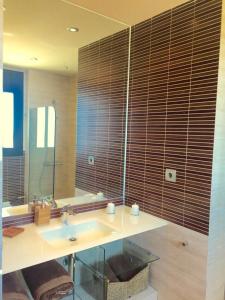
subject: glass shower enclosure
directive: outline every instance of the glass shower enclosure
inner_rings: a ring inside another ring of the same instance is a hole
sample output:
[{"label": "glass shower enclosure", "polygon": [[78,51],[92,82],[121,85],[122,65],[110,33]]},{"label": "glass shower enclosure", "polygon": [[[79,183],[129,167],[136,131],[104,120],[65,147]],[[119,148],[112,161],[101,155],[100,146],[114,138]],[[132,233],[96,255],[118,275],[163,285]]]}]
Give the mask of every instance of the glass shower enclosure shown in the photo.
[{"label": "glass shower enclosure", "polygon": [[38,200],[42,200],[51,201],[54,197],[54,188],[55,166],[55,143],[56,121],[56,117],[55,108],[52,106],[41,106],[43,107],[31,108],[29,112],[29,174],[28,193],[28,197],[29,201]]}]

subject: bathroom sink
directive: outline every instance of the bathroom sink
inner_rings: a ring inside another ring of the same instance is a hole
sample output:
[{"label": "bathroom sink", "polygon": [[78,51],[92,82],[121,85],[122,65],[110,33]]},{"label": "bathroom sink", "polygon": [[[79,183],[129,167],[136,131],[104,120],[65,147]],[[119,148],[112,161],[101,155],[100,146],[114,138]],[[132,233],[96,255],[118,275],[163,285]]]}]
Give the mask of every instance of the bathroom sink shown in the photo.
[{"label": "bathroom sink", "polygon": [[43,230],[39,232],[42,238],[47,241],[51,245],[57,247],[73,246],[77,243],[84,243],[103,238],[115,232],[112,228],[96,220],[92,220],[84,223],[76,224],[63,225],[59,227],[53,229],[49,229]]}]

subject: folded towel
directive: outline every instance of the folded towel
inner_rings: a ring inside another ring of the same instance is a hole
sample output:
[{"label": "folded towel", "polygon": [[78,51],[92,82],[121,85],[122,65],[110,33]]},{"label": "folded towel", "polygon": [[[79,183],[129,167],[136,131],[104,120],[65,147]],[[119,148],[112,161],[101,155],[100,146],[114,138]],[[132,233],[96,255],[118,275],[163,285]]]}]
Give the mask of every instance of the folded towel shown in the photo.
[{"label": "folded towel", "polygon": [[3,300],[29,300],[28,292],[27,292],[25,288],[21,282],[20,278],[17,272],[12,272],[14,273],[5,274],[3,277]]},{"label": "folded towel", "polygon": [[121,282],[129,281],[132,278],[147,266],[147,264],[143,263],[139,258],[134,256],[127,253],[122,254],[114,256],[108,259],[108,262],[111,268],[115,274]]},{"label": "folded towel", "polygon": [[23,275],[28,286],[35,300],[47,300],[52,299],[57,300],[61,299],[70,293],[73,288],[73,281],[71,277],[68,273],[56,260],[53,260],[48,262],[33,266],[22,270]]}]

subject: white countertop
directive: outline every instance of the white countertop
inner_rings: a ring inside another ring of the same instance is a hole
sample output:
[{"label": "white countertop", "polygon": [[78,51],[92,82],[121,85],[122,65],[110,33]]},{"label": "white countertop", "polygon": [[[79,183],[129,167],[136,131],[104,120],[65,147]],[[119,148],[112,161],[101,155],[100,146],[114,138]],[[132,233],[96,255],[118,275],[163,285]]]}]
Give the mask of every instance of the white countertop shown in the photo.
[{"label": "white countertop", "polygon": [[[90,193],[84,190],[83,190],[76,188],[75,191],[75,196],[73,197],[67,198],[55,199],[58,208],[61,208],[66,205],[78,205],[91,203],[96,202],[100,202],[106,200],[107,200],[103,194],[103,198],[99,198],[97,194]],[[3,202],[7,205],[4,207],[2,207],[2,217],[17,216],[19,215],[28,213],[28,204],[26,204],[15,206],[10,206],[10,202]]]},{"label": "white countertop", "polygon": [[48,229],[52,229],[59,226],[62,223],[60,218],[51,220],[50,224],[42,226],[36,226],[34,223],[23,226],[26,230],[24,232],[13,238],[3,238],[3,274],[11,272],[40,263],[61,257],[107,243],[158,228],[166,225],[169,223],[164,220],[143,212],[137,217],[130,215],[130,208],[123,206],[117,206],[115,215],[110,215],[106,214],[105,209],[103,209],[77,214],[70,219],[71,224],[78,224],[93,220],[97,220],[109,226],[116,231],[112,234],[95,241],[90,241],[83,243],[76,242],[75,244],[62,248],[58,248],[51,245],[41,237],[40,230]]}]

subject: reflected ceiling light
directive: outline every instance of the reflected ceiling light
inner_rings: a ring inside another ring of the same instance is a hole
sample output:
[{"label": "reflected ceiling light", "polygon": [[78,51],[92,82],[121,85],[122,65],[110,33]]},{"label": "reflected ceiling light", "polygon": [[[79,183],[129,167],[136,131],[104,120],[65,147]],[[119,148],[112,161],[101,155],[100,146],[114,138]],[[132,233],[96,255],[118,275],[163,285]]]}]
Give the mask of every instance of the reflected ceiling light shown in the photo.
[{"label": "reflected ceiling light", "polygon": [[38,58],[36,57],[31,57],[30,60],[34,62],[37,62],[38,60]]},{"label": "reflected ceiling light", "polygon": [[3,35],[7,37],[13,37],[15,35],[13,33],[7,32],[3,32]]},{"label": "reflected ceiling light", "polygon": [[71,26],[69,27],[67,27],[67,31],[72,32],[78,32],[79,30],[79,28]]}]

